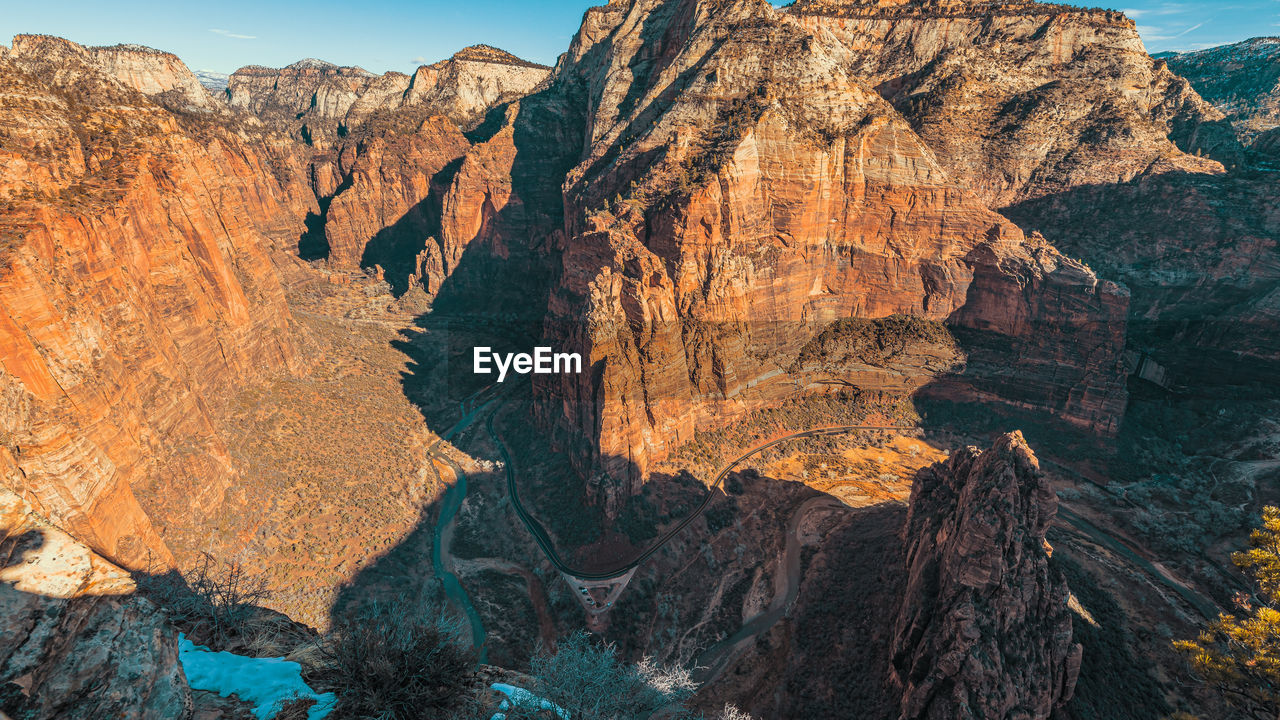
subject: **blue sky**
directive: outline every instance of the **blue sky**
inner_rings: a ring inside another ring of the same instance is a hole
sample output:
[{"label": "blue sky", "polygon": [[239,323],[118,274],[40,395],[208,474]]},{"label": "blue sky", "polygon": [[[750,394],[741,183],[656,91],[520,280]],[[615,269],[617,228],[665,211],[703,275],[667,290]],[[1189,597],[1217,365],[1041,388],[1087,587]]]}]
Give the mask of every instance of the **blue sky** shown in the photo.
[{"label": "blue sky", "polygon": [[[463,46],[482,42],[495,45],[528,59],[549,64],[565,49],[586,8],[605,0],[448,0],[374,0],[338,2],[331,0],[232,0],[188,5],[184,10],[171,0],[47,0],[43,2],[12,2],[0,15],[0,43],[21,32],[49,33],[92,45],[135,42],[177,53],[192,69],[228,72],[247,64],[281,66],[305,57],[316,57],[343,65],[358,65],[375,72],[391,70],[409,71],[423,63],[442,59]],[[1106,5],[1129,12],[1137,22],[1150,52],[1197,49],[1263,35],[1280,35],[1280,0],[1067,0],[1080,5]]]}]

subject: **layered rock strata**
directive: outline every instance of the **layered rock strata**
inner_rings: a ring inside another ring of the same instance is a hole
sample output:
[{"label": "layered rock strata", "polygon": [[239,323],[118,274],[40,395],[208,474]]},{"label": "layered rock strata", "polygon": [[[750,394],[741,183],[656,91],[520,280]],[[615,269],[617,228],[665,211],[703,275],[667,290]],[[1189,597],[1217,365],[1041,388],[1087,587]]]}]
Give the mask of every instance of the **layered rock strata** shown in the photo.
[{"label": "layered rock strata", "polygon": [[1239,162],[1240,149],[1222,113],[1201,99],[1188,82],[1148,55],[1133,21],[1120,13],[1021,0],[1014,2],[863,2],[843,0],[801,0],[786,10],[813,33],[832,37],[849,49],[847,71],[873,87],[907,118],[947,171],[992,208],[1085,185],[1123,182],[1149,172],[1222,172],[1218,162],[1185,153],[1206,152],[1229,163]]},{"label": "layered rock strata", "polygon": [[229,77],[225,95],[229,106],[290,127],[309,143],[336,141],[374,115],[415,107],[427,108],[462,125],[473,125],[493,106],[526,94],[546,78],[550,68],[531,63],[487,45],[469,46],[448,59],[418,68],[412,75],[396,72],[377,75],[357,67],[343,67],[315,59],[303,60],[281,69],[252,66],[239,69]]},{"label": "layered rock strata", "polygon": [[175,513],[207,512],[216,507],[233,474],[227,452],[209,417],[208,401],[236,382],[292,366],[291,321],[275,260],[277,249],[290,251],[312,202],[300,165],[267,141],[228,133],[215,121],[173,116],[124,81],[120,49],[105,66],[96,52],[57,38],[20,35],[0,60],[6,89],[0,101],[0,390],[3,483],[27,497],[38,512],[109,559],[134,568],[167,563],[170,555],[134,494],[160,481]]},{"label": "layered rock strata", "polygon": [[222,106],[178,57],[173,54],[138,45],[117,45],[109,47],[96,47],[88,49],[94,60],[109,74],[126,86],[138,91],[167,107],[184,110],[210,112],[221,110]]},{"label": "layered rock strata", "polygon": [[[607,491],[634,489],[652,461],[691,437],[695,429],[769,402],[771,388],[793,392],[795,381],[784,372],[806,340],[837,319],[906,313],[995,333],[1027,349],[1013,363],[1039,373],[1022,389],[991,377],[982,380],[994,393],[1104,433],[1115,431],[1124,403],[1121,363],[1126,296],[1122,288],[1102,281],[991,211],[948,172],[901,114],[854,73],[856,54],[833,33],[813,31],[764,3],[636,2],[589,10],[549,89],[523,101],[521,106],[556,102],[568,119],[560,127],[582,127],[584,148],[565,182],[564,241],[545,329],[555,345],[581,352],[591,373],[547,380],[537,386],[547,418],[571,429],[563,442],[591,460],[583,464]],[[1072,357],[1068,336],[1098,350],[1087,364]],[[514,120],[518,136],[528,119]]]}]

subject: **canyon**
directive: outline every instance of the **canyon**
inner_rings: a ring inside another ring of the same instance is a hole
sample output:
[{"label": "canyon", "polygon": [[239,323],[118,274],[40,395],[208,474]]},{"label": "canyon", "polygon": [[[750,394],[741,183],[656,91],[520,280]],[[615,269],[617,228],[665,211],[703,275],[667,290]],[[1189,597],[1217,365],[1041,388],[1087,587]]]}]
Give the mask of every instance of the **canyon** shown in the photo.
[{"label": "canyon", "polygon": [[[406,75],[305,60],[281,68],[243,67],[211,90],[174,54],[134,45],[88,47],[50,36],[20,35],[0,51],[0,572],[6,628],[35,665],[6,661],[0,684],[35,717],[87,717],[120,709],[46,683],[117,684],[108,661],[45,677],[88,642],[128,656],[147,676],[118,700],[142,717],[218,717],[224,709],[185,686],[165,612],[137,593],[134,578],[190,569],[203,553],[242,560],[272,583],[271,609],[322,631],[350,608],[402,591],[436,598],[440,579],[429,559],[445,487],[463,486],[449,562],[488,632],[489,661],[524,670],[537,643],[583,624],[576,598],[510,514],[506,471],[525,488],[561,554],[587,566],[614,566],[698,506],[693,522],[640,566],[617,606],[593,627],[628,656],[678,665],[716,659],[693,705],[708,714],[731,701],[760,717],[1095,717],[1111,647],[1093,617],[1115,604],[1112,643],[1161,665],[1125,669],[1135,687],[1160,686],[1147,707],[1218,712],[1215,699],[1171,689],[1174,662],[1152,637],[1194,627],[1193,611],[1161,589],[1165,573],[1226,608],[1229,584],[1212,569],[1243,530],[1224,525],[1205,551],[1156,558],[1137,521],[1110,513],[1167,464],[1263,462],[1276,450],[1266,423],[1280,370],[1280,232],[1267,87],[1274,62],[1266,39],[1208,52],[1153,59],[1125,14],[1019,0],[802,0],[781,9],[761,0],[617,0],[592,8],[553,68],[480,44]],[[481,345],[499,356],[536,346],[581,356],[581,372],[487,379],[459,370]],[[817,427],[893,427],[895,432],[781,444],[708,489],[713,472],[750,446]],[[45,567],[32,533],[72,558],[74,579],[9,577],[11,568]],[[1136,611],[1145,601],[1167,610],[1165,631]],[[1150,573],[1114,548],[1168,561]],[[1242,506],[1258,503],[1268,491],[1252,474]],[[1228,423],[1240,437],[1203,437],[1202,429]]]}]

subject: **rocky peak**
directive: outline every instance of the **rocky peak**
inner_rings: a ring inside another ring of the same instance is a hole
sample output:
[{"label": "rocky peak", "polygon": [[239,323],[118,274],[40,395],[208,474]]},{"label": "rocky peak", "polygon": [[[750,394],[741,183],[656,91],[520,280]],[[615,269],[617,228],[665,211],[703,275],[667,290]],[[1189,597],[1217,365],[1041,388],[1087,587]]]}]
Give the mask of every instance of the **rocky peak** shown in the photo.
[{"label": "rocky peak", "polygon": [[1126,181],[1146,172],[1222,173],[1222,164],[1196,156],[1205,152],[1222,162],[1235,163],[1242,152],[1222,114],[1199,97],[1191,86],[1148,55],[1134,23],[1120,13],[1030,2],[900,3],[892,4],[804,0],[787,10],[805,27],[837,37],[849,50],[847,70],[873,87],[906,117],[949,172],[994,208],[1080,186]]},{"label": "rocky peak", "polygon": [[19,56],[33,56],[41,54],[50,55],[57,57],[84,57],[87,53],[86,48],[79,44],[60,37],[41,34],[19,34],[14,37],[11,47],[12,54]]},{"label": "rocky peak", "polygon": [[469,125],[479,120],[488,109],[501,103],[526,95],[546,79],[550,73],[550,68],[523,60],[502,50],[486,45],[474,45],[460,51],[447,60],[421,67],[416,71],[404,96],[403,104],[428,106],[464,125]]},{"label": "rocky peak", "polygon": [[315,59],[305,59],[280,69],[252,66],[241,68],[228,78],[227,96],[232,107],[239,108],[290,128],[312,143],[336,140],[374,114],[415,106],[447,116],[461,124],[471,124],[493,105],[527,94],[547,76],[549,68],[531,63],[489,45],[476,45],[464,49],[447,60],[420,67],[411,75],[391,71],[378,76],[358,67],[345,67]]},{"label": "rocky peak", "polygon": [[284,74],[306,74],[317,73],[321,74],[372,78],[374,74],[357,66],[340,66],[321,60],[313,58],[306,58],[286,66],[280,72]]},{"label": "rocky peak", "polygon": [[900,536],[907,549],[908,581],[896,625],[892,654],[893,677],[903,692],[900,717],[904,720],[939,720],[1018,717],[1044,720],[1071,698],[1081,662],[1081,646],[1073,642],[1068,586],[1061,572],[1051,567],[1045,534],[1057,511],[1057,498],[1020,432],[1003,435],[985,453],[971,447],[920,473],[913,487],[907,521]]},{"label": "rocky peak", "polygon": [[1069,13],[1095,13],[1111,22],[1134,24],[1119,12],[1094,10],[1073,5],[1039,2],[1035,0],[798,0],[785,9],[796,14],[806,14],[853,18],[942,17],[958,18],[1041,15],[1053,15]]}]

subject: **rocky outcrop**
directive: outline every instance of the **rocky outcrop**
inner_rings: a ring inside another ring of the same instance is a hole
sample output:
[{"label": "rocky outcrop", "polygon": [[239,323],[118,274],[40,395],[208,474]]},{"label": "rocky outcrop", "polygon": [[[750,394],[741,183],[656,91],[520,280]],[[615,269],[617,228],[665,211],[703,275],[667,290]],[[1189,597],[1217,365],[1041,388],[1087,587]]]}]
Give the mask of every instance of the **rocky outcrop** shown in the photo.
[{"label": "rocky outcrop", "polygon": [[1096,437],[1113,437],[1119,432],[1128,397],[1123,385],[1127,369],[1122,356],[1128,337],[1130,290],[1122,284],[1100,278],[1087,265],[1064,255],[1037,233],[1027,239],[1016,254],[1001,254],[994,246],[979,247],[966,258],[975,271],[964,306],[948,319],[953,327],[969,331],[964,336],[968,365],[962,374],[945,378],[929,391],[946,395],[957,391],[961,399],[1006,403],[1038,413],[1047,413]]},{"label": "rocky outcrop", "polygon": [[295,360],[290,317],[276,265],[277,249],[291,251],[313,198],[302,182],[303,169],[264,137],[246,138],[223,130],[216,121],[176,117],[115,77],[90,50],[55,37],[19,36],[0,63],[6,91],[0,97],[0,397],[1,483],[24,494],[39,513],[112,561],[135,568],[168,561],[169,553],[152,524],[215,508],[233,475],[227,451],[210,422],[208,402],[236,382],[291,367]]},{"label": "rocky outcrop", "polygon": [[1082,187],[1060,195],[1018,204],[1005,212],[1024,227],[1040,229],[1058,248],[1084,259],[1102,275],[1122,281],[1131,290],[1130,343],[1169,369],[1173,385],[1267,382],[1280,371],[1280,338],[1271,330],[1280,319],[1277,288],[1280,279],[1280,192],[1270,171],[1240,170],[1218,176],[1162,174],[1123,184]]},{"label": "rocky outcrop", "polygon": [[814,33],[833,37],[849,49],[847,71],[876,89],[908,119],[948,173],[993,208],[1083,185],[1122,182],[1144,173],[1176,171],[1211,173],[1223,169],[1215,161],[1186,154],[1203,151],[1229,162],[1238,162],[1239,147],[1221,113],[1201,99],[1186,81],[1148,55],[1132,21],[1119,13],[1022,0],[1006,2],[800,0],[787,11]]},{"label": "rocky outcrop", "polygon": [[[433,299],[457,266],[470,240],[477,236],[483,213],[497,214],[506,198],[495,186],[511,186],[511,134],[492,137],[493,130],[478,129],[468,138],[462,128],[474,128],[491,108],[525,95],[548,76],[549,68],[524,61],[491,46],[479,45],[464,49],[445,61],[421,67],[411,76],[393,72],[379,76],[310,59],[279,70],[256,67],[243,68],[231,76],[227,93],[231,106],[251,112],[275,128],[283,128],[314,148],[309,176],[321,211],[312,219],[299,251],[305,259],[325,259],[330,267],[348,270],[363,268],[379,272],[398,294],[420,289],[427,300]],[[480,143],[468,164],[462,161],[474,142]]]},{"label": "rocky outcrop", "polygon": [[0,715],[33,720],[89,720],[103,717],[164,720],[191,717],[192,697],[178,659],[176,632],[153,604],[135,595],[131,577],[34,514],[29,504],[10,491],[0,486]]},{"label": "rocky outcrop", "polygon": [[1226,114],[1244,141],[1251,142],[1261,134],[1280,126],[1280,37],[1261,37],[1229,45],[1168,56],[1166,60],[1171,70],[1188,79],[1202,96]]},{"label": "rocky outcrop", "polygon": [[334,122],[343,119],[358,99],[371,92],[394,96],[397,90],[402,93],[408,79],[402,72],[378,76],[358,67],[341,67],[315,59],[305,59],[280,69],[252,66],[240,68],[229,77],[226,95],[230,107],[261,116],[285,118],[307,114],[316,121]]},{"label": "rocky outcrop", "polygon": [[462,50],[446,60],[420,67],[414,74],[404,97],[405,106],[426,105],[466,126],[478,121],[488,109],[527,94],[548,77],[550,68],[523,60],[502,50],[485,45],[475,45]]},{"label": "rocky outcrop", "polygon": [[346,145],[334,165],[317,165],[316,178],[323,178],[318,194],[324,198],[328,186],[333,186],[333,197],[327,208],[324,227],[329,264],[339,268],[382,267],[385,278],[401,291],[427,277],[426,288],[438,288],[440,279],[447,270],[443,264],[444,252],[439,239],[443,196],[470,144],[453,122],[442,116],[432,116],[410,132],[377,134],[358,144]]},{"label": "rocky outcrop", "polygon": [[1060,571],[1051,568],[1045,534],[1057,510],[1057,498],[1019,432],[1000,437],[985,453],[972,448],[956,453],[947,461],[922,472],[913,486],[908,517],[900,537],[907,548],[907,584],[897,620],[892,651],[893,678],[902,691],[901,720],[969,718],[1045,720],[1071,698],[1081,662],[1081,646],[1073,642],[1068,586]]}]

